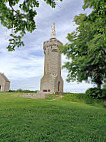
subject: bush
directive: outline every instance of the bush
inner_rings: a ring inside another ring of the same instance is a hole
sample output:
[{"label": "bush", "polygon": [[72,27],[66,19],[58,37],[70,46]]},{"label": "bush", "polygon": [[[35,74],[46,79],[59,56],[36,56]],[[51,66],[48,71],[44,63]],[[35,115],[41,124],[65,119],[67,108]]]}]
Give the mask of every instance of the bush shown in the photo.
[{"label": "bush", "polygon": [[106,99],[106,89],[102,89],[102,93],[103,99]]},{"label": "bush", "polygon": [[90,96],[94,98],[103,98],[103,94],[102,91],[103,93],[102,89],[98,88],[91,88],[86,91],[86,95]]},{"label": "bush", "polygon": [[38,90],[33,91],[29,90],[25,90],[20,89],[16,90],[9,90],[9,92],[16,92],[29,93],[37,93]]},{"label": "bush", "polygon": [[103,89],[106,89],[106,80],[105,80],[103,85]]}]

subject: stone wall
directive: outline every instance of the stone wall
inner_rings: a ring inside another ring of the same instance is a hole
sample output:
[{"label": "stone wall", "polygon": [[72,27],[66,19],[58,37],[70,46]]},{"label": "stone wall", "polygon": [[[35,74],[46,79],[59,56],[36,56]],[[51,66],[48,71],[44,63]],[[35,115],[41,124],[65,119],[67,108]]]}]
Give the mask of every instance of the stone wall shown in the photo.
[{"label": "stone wall", "polygon": [[9,91],[10,87],[10,82],[6,77],[4,74],[0,73],[0,91],[7,92],[5,91]]}]

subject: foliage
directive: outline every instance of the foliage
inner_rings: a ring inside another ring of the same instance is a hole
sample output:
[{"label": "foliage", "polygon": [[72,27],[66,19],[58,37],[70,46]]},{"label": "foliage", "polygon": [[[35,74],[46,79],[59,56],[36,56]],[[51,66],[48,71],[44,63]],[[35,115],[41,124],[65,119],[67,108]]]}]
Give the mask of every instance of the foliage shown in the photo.
[{"label": "foliage", "polygon": [[[0,142],[30,142],[28,141],[35,142],[71,142],[69,141],[76,142],[96,142],[100,141],[101,142],[105,142],[106,111],[105,110],[102,106],[92,106],[88,104],[82,103],[81,101],[77,101],[77,102],[71,100],[75,99],[79,99],[83,100],[86,95],[82,94],[65,94],[65,96],[61,99],[51,101],[36,99],[25,98],[19,97],[22,93],[8,92],[6,93],[0,93],[0,106]],[[98,100],[98,105],[100,101],[102,100]],[[97,99],[93,99],[94,102]],[[103,101],[102,104],[103,106]]]},{"label": "foliage", "polygon": [[86,95],[90,96],[94,98],[102,98],[102,89],[98,88],[90,88],[86,91]]},{"label": "foliage", "polygon": [[104,80],[103,89],[106,89],[106,80]]},{"label": "foliage", "polygon": [[84,14],[80,14],[79,16],[75,16],[74,19],[74,21],[77,26],[76,30],[69,34],[68,34],[67,38],[69,42],[64,46],[62,48],[62,53],[64,53],[67,57],[69,60],[71,57],[72,61],[73,62],[66,62],[64,66],[62,67],[64,67],[68,70],[67,81],[74,80],[72,81],[76,80],[80,82],[84,80],[87,81],[89,80],[96,83],[97,85],[97,87],[101,88],[101,85],[106,77],[106,26],[105,28],[106,22],[106,18],[105,14],[106,10],[106,5],[104,0],[84,0],[84,4],[83,7],[84,9],[88,8],[92,8],[92,12],[88,15]]},{"label": "foliage", "polygon": [[104,80],[104,82],[102,92],[104,98],[106,99],[106,80]]},{"label": "foliage", "polygon": [[104,107],[103,106],[104,101],[106,98],[104,99],[99,99],[95,98],[95,99],[87,95],[85,94],[87,93],[65,93],[63,98],[62,99],[69,102],[79,103],[88,104],[92,106],[96,106],[100,108],[100,107]]},{"label": "foliage", "polygon": [[106,98],[106,88],[104,89],[102,89],[102,95],[105,100]]},{"label": "foliage", "polygon": [[[8,29],[12,29],[12,33],[10,35],[9,43],[8,47],[7,47],[9,51],[15,50],[15,47],[19,47],[25,44],[23,42],[22,40],[22,37],[26,34],[26,30],[28,32],[32,32],[36,29],[36,25],[34,19],[37,14],[36,10],[35,8],[39,7],[39,0],[0,0],[0,20],[2,25]],[[59,1],[57,0],[43,0],[53,8],[55,8],[56,4],[56,1]],[[63,0],[60,0],[61,1]]]},{"label": "foliage", "polygon": [[33,91],[29,90],[25,90],[20,89],[16,90],[9,90],[9,92],[17,92],[30,93],[37,93],[38,90]]},{"label": "foliage", "polygon": [[86,90],[86,95],[91,97],[94,98],[102,99],[106,99],[106,89],[94,88],[88,88],[90,89]]}]

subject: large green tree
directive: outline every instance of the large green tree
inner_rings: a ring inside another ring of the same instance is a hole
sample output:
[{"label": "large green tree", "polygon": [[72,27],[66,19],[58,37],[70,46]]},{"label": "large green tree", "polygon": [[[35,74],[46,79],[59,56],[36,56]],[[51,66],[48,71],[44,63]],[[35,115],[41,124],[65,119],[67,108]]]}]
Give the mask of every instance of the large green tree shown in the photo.
[{"label": "large green tree", "polygon": [[84,2],[83,9],[90,8],[92,9],[92,12],[88,15],[84,14],[80,14],[80,15],[74,17],[74,21],[77,26],[76,30],[71,33],[68,34],[67,38],[69,42],[64,46],[62,48],[62,52],[70,59],[71,57],[72,61],[73,62],[66,62],[64,66],[68,71],[67,80],[68,81],[72,80],[76,80],[80,82],[84,80],[88,81],[89,80],[97,84],[97,87],[101,88],[101,84],[103,83],[104,78],[106,78],[106,15],[105,17],[106,9],[106,2],[103,0],[84,0]]},{"label": "large green tree", "polygon": [[[12,29],[12,33],[10,35],[9,43],[8,47],[7,47],[9,51],[15,50],[15,47],[19,47],[24,44],[22,40],[22,38],[26,33],[26,31],[31,32],[35,30],[36,29],[36,25],[34,19],[37,14],[36,9],[36,7],[39,7],[39,0],[0,0],[0,21],[3,26],[9,29]],[[55,8],[56,4],[57,1],[61,1],[63,0],[43,0],[53,8]]]}]

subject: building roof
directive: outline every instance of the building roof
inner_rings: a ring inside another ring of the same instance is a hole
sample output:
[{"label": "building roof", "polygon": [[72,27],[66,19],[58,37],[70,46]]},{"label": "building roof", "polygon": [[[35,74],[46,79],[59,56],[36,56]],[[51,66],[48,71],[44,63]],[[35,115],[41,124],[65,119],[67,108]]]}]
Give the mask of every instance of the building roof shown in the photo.
[{"label": "building roof", "polygon": [[0,73],[0,77],[1,75],[6,82],[10,82],[6,76],[5,77],[4,73]]}]

